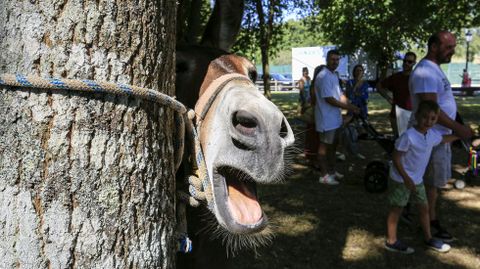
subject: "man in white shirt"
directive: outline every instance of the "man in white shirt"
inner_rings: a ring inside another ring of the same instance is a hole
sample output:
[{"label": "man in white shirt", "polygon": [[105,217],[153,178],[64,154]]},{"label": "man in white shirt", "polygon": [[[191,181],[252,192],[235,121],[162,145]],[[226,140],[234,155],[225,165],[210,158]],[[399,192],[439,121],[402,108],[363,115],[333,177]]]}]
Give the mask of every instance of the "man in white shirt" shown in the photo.
[{"label": "man in white shirt", "polygon": [[338,50],[330,50],[327,54],[326,67],[320,72],[315,80],[315,96],[317,101],[315,108],[315,118],[316,130],[319,134],[318,158],[319,162],[321,175],[319,179],[320,183],[335,185],[339,182],[334,178],[340,178],[344,176],[335,171],[336,149],[338,142],[338,132],[343,123],[341,109],[349,110],[357,114],[359,113],[359,108],[349,103],[346,97],[341,93],[338,76],[334,73],[339,64],[340,56]]},{"label": "man in white shirt", "polygon": [[[410,77],[409,83],[410,93],[412,100],[412,112],[416,111],[421,100],[431,100],[437,102],[441,109],[437,123],[433,128],[443,135],[453,132],[462,139],[470,138],[473,133],[470,128],[455,121],[455,117],[457,112],[457,108],[450,84],[446,76],[440,68],[440,64],[449,63],[455,51],[456,43],[456,39],[454,35],[447,31],[441,31],[431,36],[428,41],[428,48],[427,55],[417,65]],[[433,148],[428,167],[424,177],[433,236],[446,242],[450,242],[454,239],[445,229],[441,227],[436,214],[436,203],[438,196],[438,189],[446,185],[448,179],[451,178],[451,150],[449,144],[441,144]],[[412,113],[410,124],[411,126],[415,120],[415,113]]]}]

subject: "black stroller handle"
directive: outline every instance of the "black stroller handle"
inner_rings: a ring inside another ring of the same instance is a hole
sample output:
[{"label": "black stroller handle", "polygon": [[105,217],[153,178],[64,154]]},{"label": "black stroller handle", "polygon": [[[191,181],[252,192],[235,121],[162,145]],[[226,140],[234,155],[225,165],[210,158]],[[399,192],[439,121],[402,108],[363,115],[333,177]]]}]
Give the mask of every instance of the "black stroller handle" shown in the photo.
[{"label": "black stroller handle", "polygon": [[353,115],[352,120],[352,121],[356,121],[359,120],[361,124],[361,127],[367,132],[365,133],[369,136],[365,136],[359,135],[358,138],[360,140],[373,140],[377,142],[389,155],[393,152],[395,139],[392,137],[388,137],[385,135],[378,132],[368,121],[368,120],[357,115]]},{"label": "black stroller handle", "polygon": [[[468,152],[469,152],[471,147],[477,150],[477,149],[479,145],[475,146],[471,145],[473,144],[473,141],[480,139],[480,137],[478,136],[474,136],[469,139],[461,139],[460,142],[464,149]],[[463,125],[465,125],[463,118],[458,111],[456,114],[455,121]]]},{"label": "black stroller handle", "polygon": [[478,150],[479,146],[480,145],[476,145],[476,147],[473,142],[477,140],[477,142],[480,138],[479,136],[473,136],[472,138],[468,139],[464,139],[460,140],[461,143],[465,150],[468,152],[469,152],[471,147],[472,148],[475,150]]}]

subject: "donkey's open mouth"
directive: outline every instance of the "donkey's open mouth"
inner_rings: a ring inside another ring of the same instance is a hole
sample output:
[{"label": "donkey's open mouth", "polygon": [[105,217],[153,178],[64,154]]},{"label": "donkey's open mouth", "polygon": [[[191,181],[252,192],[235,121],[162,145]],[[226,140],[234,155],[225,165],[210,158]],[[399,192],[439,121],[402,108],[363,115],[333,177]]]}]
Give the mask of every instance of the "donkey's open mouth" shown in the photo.
[{"label": "donkey's open mouth", "polygon": [[[238,233],[254,233],[264,228],[267,224],[267,219],[262,210],[258,200],[255,180],[246,172],[234,167],[228,166],[218,166],[213,175],[214,181],[214,186],[213,191],[217,206],[218,212],[222,216],[226,226],[233,229]],[[221,203],[218,201],[224,201]]]}]

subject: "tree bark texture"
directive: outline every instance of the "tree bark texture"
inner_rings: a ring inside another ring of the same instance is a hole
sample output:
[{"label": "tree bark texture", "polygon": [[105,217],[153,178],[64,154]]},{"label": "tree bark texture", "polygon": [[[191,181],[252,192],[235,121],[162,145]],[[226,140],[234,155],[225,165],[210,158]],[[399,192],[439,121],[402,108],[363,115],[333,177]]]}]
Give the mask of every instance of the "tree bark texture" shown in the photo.
[{"label": "tree bark texture", "polygon": [[[175,192],[173,155],[174,126],[172,110],[152,102],[134,98],[93,93],[0,87],[0,268],[173,268],[175,255],[174,218]],[[174,91],[175,0],[102,1],[62,0],[25,1],[3,0],[0,9],[0,73],[11,73],[116,82],[150,88],[172,95]]]}]

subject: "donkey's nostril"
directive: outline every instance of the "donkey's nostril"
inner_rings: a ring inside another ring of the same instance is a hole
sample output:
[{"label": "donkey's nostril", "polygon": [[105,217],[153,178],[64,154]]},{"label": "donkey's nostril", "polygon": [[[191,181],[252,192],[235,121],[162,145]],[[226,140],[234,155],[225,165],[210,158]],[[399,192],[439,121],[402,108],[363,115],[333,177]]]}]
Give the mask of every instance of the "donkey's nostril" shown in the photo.
[{"label": "donkey's nostril", "polygon": [[291,128],[288,122],[284,116],[283,118],[280,130],[279,135],[282,139],[283,143],[285,147],[288,147],[294,144],[295,138]]},{"label": "donkey's nostril", "polygon": [[244,110],[240,110],[234,113],[233,114],[232,119],[232,123],[235,129],[240,132],[240,133],[245,135],[250,136],[254,135],[256,128],[258,124],[256,117],[252,114]]},{"label": "donkey's nostril", "polygon": [[280,137],[283,138],[287,137],[288,133],[288,129],[286,123],[285,124],[285,119],[282,119],[281,127],[280,132]]},{"label": "donkey's nostril", "polygon": [[236,121],[238,125],[239,124],[248,128],[255,128],[257,125],[257,120],[254,115],[244,110],[240,110],[234,113],[234,121]]}]

